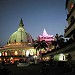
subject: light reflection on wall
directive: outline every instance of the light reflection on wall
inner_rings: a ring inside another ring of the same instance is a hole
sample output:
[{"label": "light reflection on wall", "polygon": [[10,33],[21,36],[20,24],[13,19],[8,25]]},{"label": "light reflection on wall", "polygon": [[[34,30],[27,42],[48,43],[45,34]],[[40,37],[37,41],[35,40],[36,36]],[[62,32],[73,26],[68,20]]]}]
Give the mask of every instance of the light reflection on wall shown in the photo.
[{"label": "light reflection on wall", "polygon": [[15,51],[15,55],[18,55],[18,53],[19,52]]},{"label": "light reflection on wall", "polygon": [[25,55],[25,50],[23,50],[22,53],[22,55]]},{"label": "light reflection on wall", "polygon": [[2,52],[2,56],[4,56],[4,52]]},{"label": "light reflection on wall", "polygon": [[7,52],[5,52],[5,56],[7,56]]}]

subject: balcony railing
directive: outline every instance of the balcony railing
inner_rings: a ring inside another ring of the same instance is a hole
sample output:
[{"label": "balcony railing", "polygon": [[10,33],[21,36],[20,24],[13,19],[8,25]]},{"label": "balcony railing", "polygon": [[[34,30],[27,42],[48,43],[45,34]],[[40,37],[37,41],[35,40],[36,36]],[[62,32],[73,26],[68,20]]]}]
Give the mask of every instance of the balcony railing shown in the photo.
[{"label": "balcony railing", "polygon": [[65,33],[72,27],[75,22],[75,18],[72,23],[69,25],[67,29],[65,29]]},{"label": "balcony railing", "polygon": [[65,20],[69,20],[68,19],[72,13],[75,9],[75,3],[74,5],[70,12],[67,16],[67,19]]}]

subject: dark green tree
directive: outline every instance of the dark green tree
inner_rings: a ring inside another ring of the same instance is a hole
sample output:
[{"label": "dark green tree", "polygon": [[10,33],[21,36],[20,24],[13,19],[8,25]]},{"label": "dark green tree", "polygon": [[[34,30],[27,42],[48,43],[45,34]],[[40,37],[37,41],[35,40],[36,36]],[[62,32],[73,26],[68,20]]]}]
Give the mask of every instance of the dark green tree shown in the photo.
[{"label": "dark green tree", "polygon": [[64,40],[65,40],[63,36],[64,35],[60,35],[56,34],[55,38],[56,40],[51,43],[55,46],[56,50],[57,48],[61,48],[64,47]]},{"label": "dark green tree", "polygon": [[35,41],[34,45],[34,49],[36,49],[36,56],[37,54],[37,50],[45,48],[43,49],[47,50],[47,46],[48,47],[45,41],[46,40],[41,40],[43,41]]}]

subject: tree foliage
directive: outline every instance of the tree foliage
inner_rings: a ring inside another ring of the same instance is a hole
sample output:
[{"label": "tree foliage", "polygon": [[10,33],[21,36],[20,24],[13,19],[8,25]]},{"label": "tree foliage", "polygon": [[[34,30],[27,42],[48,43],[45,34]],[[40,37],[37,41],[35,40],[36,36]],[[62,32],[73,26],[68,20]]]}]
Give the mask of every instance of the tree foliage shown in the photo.
[{"label": "tree foliage", "polygon": [[47,50],[48,45],[47,44],[45,41],[46,40],[41,40],[43,41],[36,41],[34,44],[34,49],[36,49],[36,53],[37,55],[37,50],[39,50],[40,48],[40,50],[44,48],[44,50]]},{"label": "tree foliage", "polygon": [[46,51],[47,46],[48,47],[45,41],[46,40],[41,40],[43,41],[36,41],[34,44],[34,48],[38,50],[44,48]]}]

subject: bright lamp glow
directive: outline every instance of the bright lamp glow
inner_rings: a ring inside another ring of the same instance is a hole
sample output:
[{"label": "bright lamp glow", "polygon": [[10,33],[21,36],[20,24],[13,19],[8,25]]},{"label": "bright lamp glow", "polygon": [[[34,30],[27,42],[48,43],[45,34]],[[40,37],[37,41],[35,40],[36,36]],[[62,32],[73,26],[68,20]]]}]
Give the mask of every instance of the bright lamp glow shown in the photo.
[{"label": "bright lamp glow", "polygon": [[71,10],[74,6],[74,4],[71,4]]},{"label": "bright lamp glow", "polygon": [[36,54],[34,57],[35,58],[37,58]]},{"label": "bright lamp glow", "polygon": [[1,57],[1,52],[0,55]]},{"label": "bright lamp glow", "polygon": [[5,52],[5,56],[7,56],[7,52]]},{"label": "bright lamp glow", "polygon": [[27,58],[29,55],[29,51],[27,49],[26,54]]},{"label": "bright lamp glow", "polygon": [[65,55],[64,54],[60,54],[59,59],[59,61],[64,61],[65,59]]},{"label": "bright lamp glow", "polygon": [[11,56],[10,60],[14,59],[12,58]]}]

